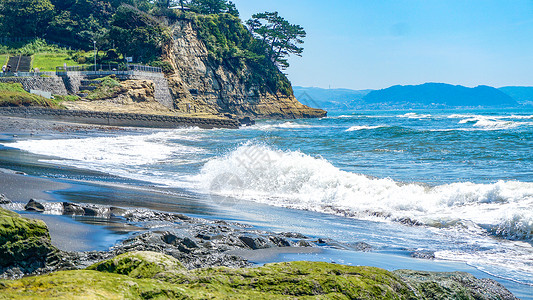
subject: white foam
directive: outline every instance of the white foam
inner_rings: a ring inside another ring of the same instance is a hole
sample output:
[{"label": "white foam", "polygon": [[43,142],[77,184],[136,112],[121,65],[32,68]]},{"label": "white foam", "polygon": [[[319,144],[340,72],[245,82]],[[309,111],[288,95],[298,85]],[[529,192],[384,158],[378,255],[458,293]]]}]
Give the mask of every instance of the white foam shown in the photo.
[{"label": "white foam", "polygon": [[[456,183],[432,187],[416,184],[403,184],[387,178],[379,179],[340,170],[322,158],[317,158],[295,151],[286,152],[259,145],[247,144],[222,157],[215,158],[205,164],[200,174],[193,179],[208,193],[210,185],[215,179],[229,174],[241,180],[242,198],[272,205],[346,215],[359,218],[395,221],[410,219],[432,226],[451,226],[471,222],[485,228],[494,234],[511,239],[533,239],[533,183],[510,181],[500,181],[493,184]],[[230,189],[226,191],[219,189],[216,193],[234,193]]]},{"label": "white foam", "polygon": [[497,130],[510,129],[515,128],[521,125],[525,125],[528,123],[522,122],[517,122],[495,118],[483,116],[476,116],[469,118],[463,119],[458,123],[461,124],[474,123],[473,127],[476,127],[488,130]]},{"label": "white foam", "polygon": [[360,126],[353,126],[344,131],[349,132],[363,130],[367,130],[381,128],[388,127],[386,126],[377,125],[379,126],[358,125]]},{"label": "white foam", "polygon": [[261,130],[265,131],[268,130],[289,129],[295,129],[310,128],[321,127],[319,126],[315,126],[307,124],[303,124],[294,122],[283,122],[285,123],[269,124],[258,124],[246,127],[243,128],[246,129]]},{"label": "white foam", "polygon": [[180,142],[187,141],[201,140],[203,136],[198,134],[202,129],[177,129],[173,130],[161,131],[153,133],[107,137],[96,137],[80,139],[23,140],[6,145],[40,155],[54,157],[58,159],[42,159],[47,162],[98,171],[131,179],[142,180],[165,185],[169,184],[176,185],[180,182],[178,175],[170,171],[163,171],[146,166],[167,164],[178,165],[200,162],[201,160],[194,156],[207,152],[202,148],[186,145]]},{"label": "white foam", "polygon": [[405,114],[396,116],[399,118],[419,119],[423,119],[430,118],[433,116],[429,114],[428,114],[408,113]]}]

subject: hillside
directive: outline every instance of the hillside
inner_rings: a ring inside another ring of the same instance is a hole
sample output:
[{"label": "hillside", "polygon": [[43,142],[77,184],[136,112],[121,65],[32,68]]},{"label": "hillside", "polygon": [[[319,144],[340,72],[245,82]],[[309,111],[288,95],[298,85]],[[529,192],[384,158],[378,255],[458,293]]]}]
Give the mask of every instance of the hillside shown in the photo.
[{"label": "hillside", "polygon": [[293,88],[295,97],[302,103],[312,107],[315,107],[327,110],[338,110],[355,109],[361,106],[361,99],[372,91],[370,90],[362,90],[340,89],[325,89],[313,87],[306,87],[294,86]]},{"label": "hillside", "polygon": [[[19,42],[20,37],[40,38],[59,43],[67,48],[78,48],[65,53],[56,54],[57,60],[66,63],[86,64],[94,59],[99,63],[116,63],[124,65],[125,57],[132,57],[133,63],[150,65],[162,68],[169,83],[176,113],[185,114],[190,113],[229,114],[259,118],[308,118],[326,116],[325,111],[308,107],[298,102],[294,96],[290,81],[280,70],[288,66],[278,54],[289,55],[282,51],[276,51],[264,40],[252,34],[252,30],[244,25],[231,1],[221,0],[208,2],[196,0],[186,1],[190,9],[185,10],[168,8],[168,2],[143,0],[129,1],[112,0],[102,1],[89,0],[83,1],[36,0],[25,6],[18,5],[15,0],[7,0],[0,4],[0,37],[4,44],[0,44],[0,54],[22,53],[33,56],[34,64],[44,70],[54,69],[54,66],[43,66],[39,59],[44,55],[19,43],[15,47],[7,42]],[[96,56],[91,54],[96,49]]]},{"label": "hillside", "polygon": [[513,98],[518,102],[521,104],[528,105],[533,105],[533,87],[515,86],[507,86],[509,87],[505,87],[499,88],[499,90],[505,93]]},{"label": "hillside", "polygon": [[474,88],[470,88],[462,86],[439,83],[427,83],[422,85],[394,86],[380,90],[372,91],[362,99],[368,107],[379,108],[437,108],[460,107],[512,107],[518,105],[517,101],[503,92],[495,88],[487,86],[479,86]]}]

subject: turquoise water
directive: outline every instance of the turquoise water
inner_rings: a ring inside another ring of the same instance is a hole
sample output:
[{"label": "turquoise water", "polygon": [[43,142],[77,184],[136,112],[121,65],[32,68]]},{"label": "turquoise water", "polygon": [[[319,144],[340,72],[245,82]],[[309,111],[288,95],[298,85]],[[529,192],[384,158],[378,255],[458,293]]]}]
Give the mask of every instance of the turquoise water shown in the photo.
[{"label": "turquoise water", "polygon": [[[511,110],[395,111],[366,111],[330,113],[329,118],[291,121],[259,121],[257,125],[237,130],[205,130],[192,128],[169,130],[134,129],[107,135],[60,135],[37,138],[21,138],[3,145],[38,155],[41,163],[67,166],[106,173],[114,176],[95,176],[92,180],[133,183],[149,188],[153,186],[181,199],[179,205],[183,207],[196,207],[194,214],[205,217],[230,219],[277,231],[295,231],[316,237],[329,237],[348,244],[364,241],[372,245],[378,253],[404,258],[415,250],[432,251],[440,262],[464,263],[481,272],[520,283],[525,287],[533,286],[533,136],[533,109]],[[76,173],[39,175],[78,179]]]}]

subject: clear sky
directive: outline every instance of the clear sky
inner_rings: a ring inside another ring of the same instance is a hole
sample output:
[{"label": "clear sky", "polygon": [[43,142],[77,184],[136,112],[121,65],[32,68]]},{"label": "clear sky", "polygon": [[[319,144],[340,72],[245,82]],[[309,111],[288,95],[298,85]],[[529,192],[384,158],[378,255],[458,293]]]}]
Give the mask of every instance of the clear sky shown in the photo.
[{"label": "clear sky", "polygon": [[233,0],[240,12],[243,20],[249,19],[254,12],[277,11],[292,23],[302,25],[308,33],[304,46],[305,50],[302,58],[296,57],[290,60],[291,66],[286,72],[294,85],[328,88],[379,89],[398,84],[418,84],[428,82],[440,82],[470,86],[487,85],[498,87],[512,85],[533,86],[533,0],[332,0],[328,1],[310,0]]}]

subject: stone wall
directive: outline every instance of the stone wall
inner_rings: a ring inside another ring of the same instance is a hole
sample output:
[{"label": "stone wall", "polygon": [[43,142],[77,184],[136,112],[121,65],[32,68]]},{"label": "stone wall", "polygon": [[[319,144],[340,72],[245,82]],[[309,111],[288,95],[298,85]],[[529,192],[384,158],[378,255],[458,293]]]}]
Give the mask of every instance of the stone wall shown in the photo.
[{"label": "stone wall", "polygon": [[[174,108],[173,101],[169,88],[167,79],[161,76],[153,76],[152,74],[145,72],[133,72],[133,75],[117,75],[117,78],[121,80],[150,80],[154,82],[155,91],[154,96],[155,100],[166,107],[172,109]],[[75,94],[80,93],[81,80],[87,80],[99,78],[103,76],[86,75],[81,72],[69,72],[67,76],[61,76],[65,85],[65,86],[70,93]]]},{"label": "stone wall", "polygon": [[209,129],[216,128],[225,128],[234,129],[239,128],[240,125],[238,121],[226,119],[219,119],[197,118],[170,116],[137,114],[115,113],[88,111],[65,110],[31,107],[5,107],[0,109],[0,115],[29,118],[53,120],[78,123],[117,126],[134,127],[165,128],[196,127]]},{"label": "stone wall", "polygon": [[[0,78],[0,82],[16,82],[21,83],[25,90],[42,90],[57,95],[78,94],[82,80],[98,78],[102,76],[97,76],[85,75],[80,72],[72,72],[65,76],[43,77],[36,76],[32,77],[16,77]],[[174,108],[172,96],[171,96],[167,79],[161,76],[153,76],[149,73],[136,72],[132,75],[124,75],[116,76],[123,80],[133,79],[140,80],[150,80],[154,82],[155,91],[154,96],[156,101],[168,108],[172,109]]]},{"label": "stone wall", "polygon": [[24,89],[28,91],[31,90],[39,90],[52,93],[58,95],[67,95],[68,93],[64,83],[62,79],[58,77],[45,77],[36,76],[32,77],[14,77],[0,78],[0,82],[7,83],[21,83]]}]

